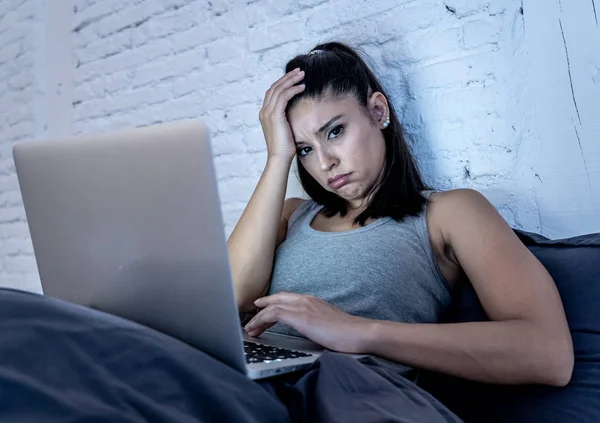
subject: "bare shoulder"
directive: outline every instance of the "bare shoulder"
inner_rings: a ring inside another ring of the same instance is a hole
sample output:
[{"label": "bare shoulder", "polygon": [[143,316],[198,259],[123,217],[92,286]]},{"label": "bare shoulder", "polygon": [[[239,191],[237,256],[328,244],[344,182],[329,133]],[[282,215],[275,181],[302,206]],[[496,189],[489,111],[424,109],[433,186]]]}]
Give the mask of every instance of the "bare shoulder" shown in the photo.
[{"label": "bare shoulder", "polygon": [[303,203],[307,201],[307,200],[295,197],[285,199],[282,214],[282,218],[288,221],[291,216]]},{"label": "bare shoulder", "polygon": [[432,195],[427,217],[429,223],[445,245],[446,255],[468,273],[468,268],[474,268],[489,260],[489,257],[484,258],[480,256],[485,252],[495,251],[493,260],[500,261],[497,257],[519,254],[524,257],[529,252],[493,205],[488,201],[484,195],[473,189],[458,189]]},{"label": "bare shoulder", "polygon": [[[474,213],[482,213],[477,210],[486,209],[485,203],[493,210],[493,208],[481,193],[471,189],[457,189],[455,190],[443,191],[432,193],[429,199],[426,218],[431,244],[442,272],[452,286],[459,279],[462,271],[462,267],[452,244],[452,229],[459,225],[464,232],[464,226],[460,225],[459,221],[463,220]],[[487,210],[484,214],[491,212]]]},{"label": "bare shoulder", "polygon": [[464,200],[465,199],[481,198],[485,198],[481,193],[474,189],[468,188],[460,188],[456,189],[444,191],[440,191],[432,193],[430,199],[433,201],[438,202],[443,201],[443,202]]},{"label": "bare shoulder", "polygon": [[458,189],[433,193],[430,198],[430,202],[428,208],[428,221],[436,227],[442,230],[455,223],[457,219],[463,218],[467,215],[485,215],[496,210],[490,203],[481,193],[473,189],[463,188]]}]

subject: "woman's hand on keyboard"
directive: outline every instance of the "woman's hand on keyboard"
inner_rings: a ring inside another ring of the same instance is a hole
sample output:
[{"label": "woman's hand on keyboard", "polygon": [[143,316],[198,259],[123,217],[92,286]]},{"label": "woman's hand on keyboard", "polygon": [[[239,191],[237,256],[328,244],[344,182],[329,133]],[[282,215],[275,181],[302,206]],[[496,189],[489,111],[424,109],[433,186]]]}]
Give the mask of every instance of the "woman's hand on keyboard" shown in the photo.
[{"label": "woman's hand on keyboard", "polygon": [[365,353],[360,341],[362,332],[369,329],[370,320],[350,315],[342,311],[319,298],[313,296],[290,293],[279,293],[256,300],[255,305],[262,309],[245,327],[249,335],[257,337],[277,322],[290,326],[314,342],[334,351],[358,354]]}]

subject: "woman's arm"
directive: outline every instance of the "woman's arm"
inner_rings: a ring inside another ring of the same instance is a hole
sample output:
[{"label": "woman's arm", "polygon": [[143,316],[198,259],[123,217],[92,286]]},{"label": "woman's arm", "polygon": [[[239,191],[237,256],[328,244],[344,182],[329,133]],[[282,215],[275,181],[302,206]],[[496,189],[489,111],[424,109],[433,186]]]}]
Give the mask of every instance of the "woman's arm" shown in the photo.
[{"label": "woman's arm", "polygon": [[564,386],[570,379],[573,367],[573,347],[563,307],[554,282],[544,267],[521,242],[489,202],[480,194],[472,190],[457,190],[437,195],[431,206],[429,219],[442,230],[443,238],[471,282],[491,322],[447,324],[407,324],[373,321],[367,323],[368,330],[361,331],[364,352],[379,355],[403,363],[485,382],[514,384],[537,383]]},{"label": "woman's arm", "polygon": [[285,237],[287,226],[287,220],[293,211],[303,201],[296,199],[284,202],[289,172],[296,148],[291,130],[285,112],[289,99],[304,90],[304,85],[294,85],[303,79],[303,73],[295,70],[289,72],[273,84],[267,91],[259,116],[266,143],[268,158],[265,169],[249,202],[228,240],[228,249],[234,287],[239,309],[243,313],[254,309],[253,301],[267,292],[271,275],[275,250]]},{"label": "woman's arm", "polygon": [[273,265],[274,253],[278,245],[284,240],[289,216],[302,201],[298,199],[289,199],[284,202],[288,176],[291,162],[276,158],[269,160],[253,194],[247,206],[228,240],[228,248],[233,281],[239,310],[244,313],[254,309],[253,301],[266,293],[268,288]]}]

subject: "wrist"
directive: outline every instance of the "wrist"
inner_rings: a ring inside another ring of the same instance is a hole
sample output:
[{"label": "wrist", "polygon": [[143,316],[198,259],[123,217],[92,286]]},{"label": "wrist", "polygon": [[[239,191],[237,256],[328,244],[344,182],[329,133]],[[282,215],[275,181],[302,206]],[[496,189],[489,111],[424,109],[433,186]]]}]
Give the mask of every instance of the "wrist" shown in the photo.
[{"label": "wrist", "polygon": [[287,166],[287,167],[291,166],[292,160],[293,162],[294,155],[276,154],[268,154],[267,160],[267,164],[272,163],[278,165]]},{"label": "wrist", "polygon": [[381,327],[384,322],[376,320],[360,318],[356,332],[357,340],[357,349],[359,354],[377,355],[378,346],[378,341],[380,338]]}]

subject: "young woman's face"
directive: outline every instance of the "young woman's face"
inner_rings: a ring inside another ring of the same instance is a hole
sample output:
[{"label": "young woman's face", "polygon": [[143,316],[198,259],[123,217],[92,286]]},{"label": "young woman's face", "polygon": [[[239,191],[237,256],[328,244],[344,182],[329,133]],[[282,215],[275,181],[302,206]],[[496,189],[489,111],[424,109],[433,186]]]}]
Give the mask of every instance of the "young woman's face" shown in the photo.
[{"label": "young woman's face", "polygon": [[352,95],[340,100],[328,99],[319,100],[303,99],[288,113],[288,118],[301,162],[305,169],[322,187],[346,200],[354,209],[363,205],[369,192],[380,176],[384,165],[385,155],[385,143],[382,132],[383,124],[389,114],[387,101],[381,93],[374,93],[370,100],[368,112],[374,117],[370,119]]}]

